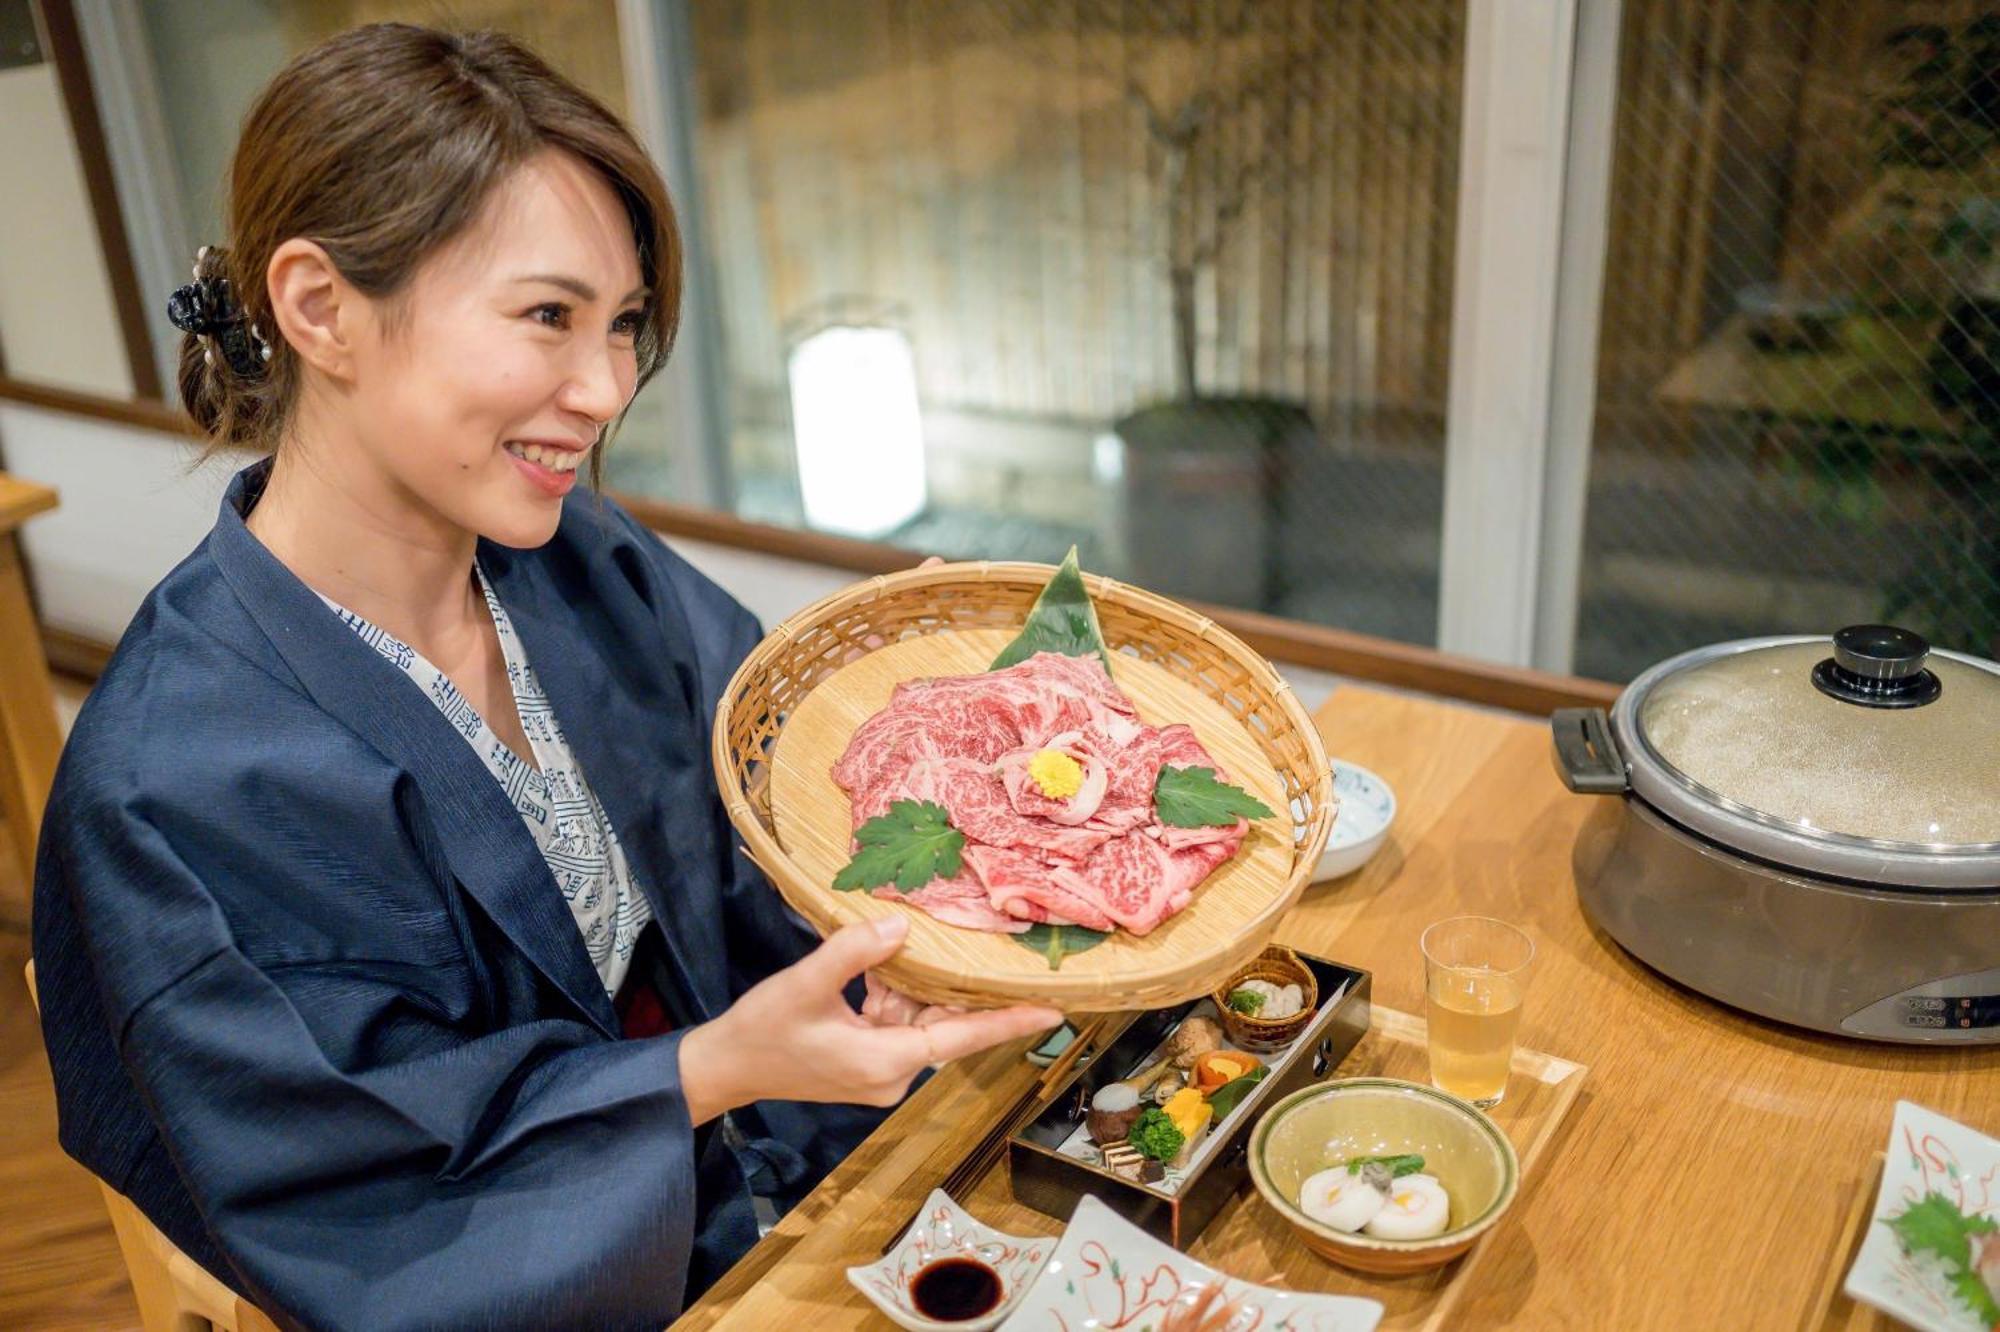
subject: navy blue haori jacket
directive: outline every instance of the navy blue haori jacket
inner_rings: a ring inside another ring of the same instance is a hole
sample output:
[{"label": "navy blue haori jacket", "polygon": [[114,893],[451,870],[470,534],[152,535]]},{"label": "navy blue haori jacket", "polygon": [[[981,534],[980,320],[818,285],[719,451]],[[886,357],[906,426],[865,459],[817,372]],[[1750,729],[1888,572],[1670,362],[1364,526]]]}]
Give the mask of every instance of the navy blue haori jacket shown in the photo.
[{"label": "navy blue haori jacket", "polygon": [[806,953],[816,941],[738,849],[711,775],[708,738],[726,678],[760,637],[755,618],[611,502],[584,491],[568,498],[556,537],[532,551],[480,543],[479,558],[664,930],[675,1031],[627,1040],[538,847],[501,786],[431,701],[269,553],[244,525],[269,470],[262,462],[235,477],[209,537],[150,594],[76,723],[47,809],[35,885],[34,949],[64,1149],[143,1210],[179,1247],[288,1326],[316,1328],[659,1328],[755,1240],[750,1183],[787,1207],[881,1120],[880,1110],[766,1102],[696,1130],[681,1094],[678,1033],[721,1012],[750,985]]}]

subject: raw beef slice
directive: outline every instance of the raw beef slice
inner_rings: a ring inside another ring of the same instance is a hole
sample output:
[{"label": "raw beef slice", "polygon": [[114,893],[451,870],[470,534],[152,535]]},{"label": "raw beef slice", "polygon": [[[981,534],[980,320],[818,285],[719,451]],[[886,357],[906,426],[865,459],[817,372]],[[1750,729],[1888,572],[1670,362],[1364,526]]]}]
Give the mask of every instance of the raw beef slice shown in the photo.
[{"label": "raw beef slice", "polygon": [[[1146,934],[1188,903],[1197,884],[1234,853],[1249,829],[1245,819],[1223,827],[1183,829],[1161,825],[1153,811],[1153,791],[1162,765],[1210,767],[1223,782],[1229,779],[1186,725],[1146,726],[1096,659],[1042,653],[1002,672],[907,681],[897,686],[887,707],[859,727],[832,773],[847,792],[856,829],[901,799],[936,802],[966,839],[961,873],[907,894],[886,886],[875,895],[903,900],[948,923],[966,928],[1017,932],[1043,922]],[[1027,775],[1028,761],[1045,747],[1065,752],[1083,767],[1083,787],[1068,799],[1049,798]]]}]

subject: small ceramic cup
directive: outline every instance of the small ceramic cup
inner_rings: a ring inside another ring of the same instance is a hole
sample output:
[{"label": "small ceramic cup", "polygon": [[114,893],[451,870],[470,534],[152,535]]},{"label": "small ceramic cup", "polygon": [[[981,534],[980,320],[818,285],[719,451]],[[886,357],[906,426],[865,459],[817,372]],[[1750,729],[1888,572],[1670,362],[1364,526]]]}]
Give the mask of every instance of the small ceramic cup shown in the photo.
[{"label": "small ceramic cup", "polygon": [[1313,882],[1320,882],[1347,875],[1361,868],[1384,844],[1397,809],[1395,795],[1387,783],[1371,770],[1338,758],[1331,761],[1334,791],[1339,810],[1313,874]]}]

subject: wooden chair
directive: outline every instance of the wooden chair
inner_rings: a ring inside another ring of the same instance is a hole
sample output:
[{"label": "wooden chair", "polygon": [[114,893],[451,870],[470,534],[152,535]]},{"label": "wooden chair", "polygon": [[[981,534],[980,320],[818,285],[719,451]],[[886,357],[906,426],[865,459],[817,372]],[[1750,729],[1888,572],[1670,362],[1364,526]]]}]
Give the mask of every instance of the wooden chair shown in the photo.
[{"label": "wooden chair", "polygon": [[[130,1200],[99,1179],[100,1185],[146,1332],[278,1332],[276,1323],[179,1250]],[[34,964],[30,959],[25,974],[31,1000],[39,1007]]]},{"label": "wooden chair", "polygon": [[37,620],[32,607],[15,531],[25,520],[57,506],[56,491],[0,473],[0,819],[8,825],[24,885],[32,882],[36,840],[61,745],[61,735]]}]

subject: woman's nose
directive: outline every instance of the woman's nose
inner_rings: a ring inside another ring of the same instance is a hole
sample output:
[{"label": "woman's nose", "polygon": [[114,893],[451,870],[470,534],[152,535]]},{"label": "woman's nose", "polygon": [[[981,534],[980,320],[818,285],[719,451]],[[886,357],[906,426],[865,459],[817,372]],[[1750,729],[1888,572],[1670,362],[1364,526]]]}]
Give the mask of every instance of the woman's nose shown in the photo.
[{"label": "woman's nose", "polygon": [[586,416],[601,424],[614,418],[624,406],[627,389],[619,372],[618,350],[608,346],[600,349],[579,351],[560,401],[565,408]]}]

